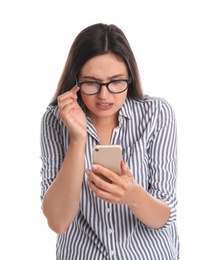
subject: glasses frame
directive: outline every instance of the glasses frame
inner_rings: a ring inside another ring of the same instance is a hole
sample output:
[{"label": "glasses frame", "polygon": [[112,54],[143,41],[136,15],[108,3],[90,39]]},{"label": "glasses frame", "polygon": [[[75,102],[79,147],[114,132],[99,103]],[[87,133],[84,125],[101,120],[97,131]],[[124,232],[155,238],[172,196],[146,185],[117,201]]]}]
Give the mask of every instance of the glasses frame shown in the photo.
[{"label": "glasses frame", "polygon": [[[131,77],[127,80],[123,79],[117,80],[112,80],[106,83],[102,83],[94,81],[91,81],[79,82],[76,77],[76,84],[79,88],[80,86],[80,91],[84,94],[89,96],[98,94],[101,90],[102,86],[106,86],[109,92],[113,94],[118,94],[124,92],[128,88],[130,83],[132,82]],[[94,83],[99,85],[100,87],[98,91],[92,94],[88,94],[82,91],[81,88],[82,84],[86,84],[84,83]],[[114,92],[110,90],[108,86],[113,82],[120,82],[118,81],[123,81],[127,83],[127,87],[123,90],[118,92]]]}]

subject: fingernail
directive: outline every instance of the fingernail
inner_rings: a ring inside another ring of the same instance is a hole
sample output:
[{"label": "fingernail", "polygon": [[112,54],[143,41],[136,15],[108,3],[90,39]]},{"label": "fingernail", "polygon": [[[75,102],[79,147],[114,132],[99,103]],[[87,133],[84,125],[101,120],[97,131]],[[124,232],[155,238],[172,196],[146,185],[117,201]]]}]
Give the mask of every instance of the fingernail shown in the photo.
[{"label": "fingernail", "polygon": [[88,176],[89,172],[89,169],[85,169],[85,172]]},{"label": "fingernail", "polygon": [[97,166],[95,165],[91,165],[91,169],[93,170],[97,170]]},{"label": "fingernail", "polygon": [[128,168],[127,162],[125,161],[123,161],[124,163],[125,170],[129,169]]}]

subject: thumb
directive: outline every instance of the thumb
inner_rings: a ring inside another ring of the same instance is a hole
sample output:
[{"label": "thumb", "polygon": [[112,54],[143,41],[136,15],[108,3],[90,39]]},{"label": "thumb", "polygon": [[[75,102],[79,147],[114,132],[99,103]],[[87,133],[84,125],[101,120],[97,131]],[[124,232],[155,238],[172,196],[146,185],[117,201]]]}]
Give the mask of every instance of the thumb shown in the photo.
[{"label": "thumb", "polygon": [[130,171],[129,172],[129,168],[127,164],[124,160],[122,160],[121,165],[121,175],[129,175]]}]

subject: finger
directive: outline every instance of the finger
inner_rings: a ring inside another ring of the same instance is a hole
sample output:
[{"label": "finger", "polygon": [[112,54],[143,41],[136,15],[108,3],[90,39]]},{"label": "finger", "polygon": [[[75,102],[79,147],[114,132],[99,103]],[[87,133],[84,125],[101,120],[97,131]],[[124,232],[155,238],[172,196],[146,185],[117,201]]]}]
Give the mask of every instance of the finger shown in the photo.
[{"label": "finger", "polygon": [[77,92],[78,92],[80,88],[78,86],[74,86],[71,90],[64,93],[57,98],[58,102],[61,102],[65,100],[66,99],[71,99],[69,98],[73,99],[77,99]]},{"label": "finger", "polygon": [[106,191],[97,186],[93,181],[89,180],[88,183],[89,188],[93,191],[98,198],[103,199],[105,200],[107,196],[111,195]]},{"label": "finger", "polygon": [[88,181],[92,182],[93,183],[98,187],[104,190],[108,190],[110,187],[107,185],[105,184],[110,183],[111,183],[108,179],[104,178],[104,176],[99,173],[95,173],[92,171],[88,169],[86,172],[88,176]]},{"label": "finger", "polygon": [[76,85],[70,90],[75,96],[80,89],[80,87]]},{"label": "finger", "polygon": [[[95,193],[97,197],[106,201],[113,203],[120,203],[122,195],[123,189],[118,185],[114,183],[110,183],[102,180],[102,178],[100,178],[93,172],[89,170],[87,170],[88,178],[88,185],[91,190]],[[121,180],[121,179],[119,176],[118,178]]]},{"label": "finger", "polygon": [[104,178],[112,182],[113,183],[119,183],[120,181],[120,176],[112,171],[100,165],[96,164],[91,166],[93,172],[97,174],[101,174]]},{"label": "finger", "polygon": [[58,106],[60,111],[62,111],[67,105],[71,105],[70,109],[71,108],[73,108],[77,103],[77,94],[76,94],[79,89],[78,85],[77,87],[76,85],[73,89],[63,94],[58,97]]},{"label": "finger", "polygon": [[100,184],[104,181],[103,180],[99,175],[100,174],[96,172],[96,173],[90,170],[87,170],[88,180],[96,184],[98,187],[102,185]]},{"label": "finger", "polygon": [[58,103],[60,103],[67,99],[70,100],[71,99],[76,100],[77,99],[77,95],[70,91],[68,91],[59,96],[57,98]]},{"label": "finger", "polygon": [[65,115],[69,115],[69,114],[73,109],[76,105],[76,103],[71,103],[65,106],[61,109],[59,109],[59,114],[60,116]]},{"label": "finger", "polygon": [[116,187],[112,188],[113,186],[113,185],[106,189],[101,186],[102,187],[97,186],[97,183],[96,183],[89,179],[88,181],[88,185],[91,190],[95,193],[96,197],[97,197],[108,202],[113,203],[119,203],[120,201],[120,197],[116,195],[117,192],[117,188]]},{"label": "finger", "polygon": [[121,166],[121,170],[122,174],[125,174],[128,170],[129,169],[127,163],[123,160],[122,159]]},{"label": "finger", "polygon": [[97,191],[101,189],[102,190],[104,189],[102,189],[98,186],[97,185],[95,182],[90,179],[88,179],[88,185],[90,189],[96,193]]},{"label": "finger", "polygon": [[65,108],[69,106],[70,108],[74,107],[77,103],[77,100],[69,98],[68,98],[64,100],[59,102],[58,105],[60,111],[61,111]]}]

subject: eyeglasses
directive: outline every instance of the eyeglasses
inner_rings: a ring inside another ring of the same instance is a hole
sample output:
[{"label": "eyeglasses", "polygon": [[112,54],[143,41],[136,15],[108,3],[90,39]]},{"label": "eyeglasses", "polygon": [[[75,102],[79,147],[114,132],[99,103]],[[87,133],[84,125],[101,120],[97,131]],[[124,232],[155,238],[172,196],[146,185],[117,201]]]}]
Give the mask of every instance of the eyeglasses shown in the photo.
[{"label": "eyeglasses", "polygon": [[128,87],[128,86],[131,82],[131,78],[128,80],[113,80],[109,82],[105,83],[101,83],[92,81],[84,82],[78,82],[76,78],[76,85],[80,87],[80,91],[85,94],[88,95],[94,95],[100,92],[102,86],[106,86],[109,92],[113,93],[114,94],[118,94],[124,92]]}]

